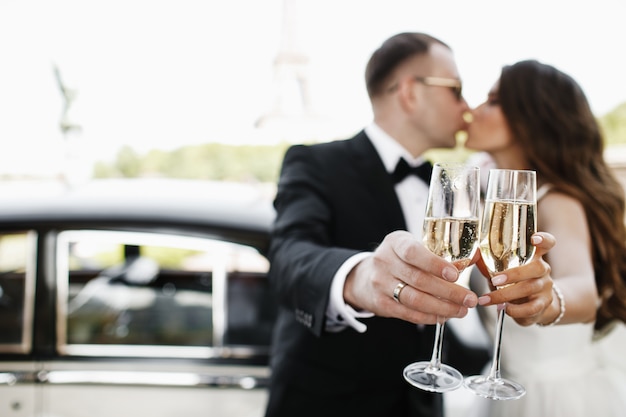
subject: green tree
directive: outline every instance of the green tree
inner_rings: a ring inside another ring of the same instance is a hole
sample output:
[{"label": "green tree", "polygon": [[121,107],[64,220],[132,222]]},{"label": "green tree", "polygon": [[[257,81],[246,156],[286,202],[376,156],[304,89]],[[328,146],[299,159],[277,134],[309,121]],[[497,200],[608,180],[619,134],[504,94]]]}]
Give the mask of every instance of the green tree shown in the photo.
[{"label": "green tree", "polygon": [[152,176],[160,176],[172,178],[243,181],[277,182],[281,162],[288,144],[270,145],[250,145],[238,146],[212,143],[201,145],[187,146],[171,151],[153,150],[142,156],[138,154],[129,147],[122,148],[111,165],[100,161],[94,169],[94,177],[99,178],[121,177],[130,178]]},{"label": "green tree", "polygon": [[599,118],[599,123],[604,133],[606,142],[608,146],[626,143],[626,102],[620,105],[610,112]]},{"label": "green tree", "polygon": [[[276,145],[229,145],[216,143],[181,147],[172,151],[153,150],[144,155],[140,155],[128,146],[123,147],[118,153],[113,163],[98,162],[94,168],[94,177],[99,178],[121,177],[128,178],[158,176],[171,178],[240,181],[277,182],[282,159],[289,144],[283,143]],[[626,144],[626,102],[597,119],[606,139],[607,147],[620,144]],[[432,161],[464,161],[473,153],[462,146],[464,135],[459,135],[459,146],[450,150],[443,149],[431,150],[425,156]]]}]

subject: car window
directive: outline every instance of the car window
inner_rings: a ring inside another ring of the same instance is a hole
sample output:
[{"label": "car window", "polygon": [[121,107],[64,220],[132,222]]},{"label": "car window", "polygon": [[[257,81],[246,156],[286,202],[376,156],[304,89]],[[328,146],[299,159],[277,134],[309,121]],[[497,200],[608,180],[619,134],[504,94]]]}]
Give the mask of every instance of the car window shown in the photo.
[{"label": "car window", "polygon": [[34,282],[35,273],[36,235],[31,232],[0,233],[0,352],[26,353],[30,350],[32,329]]},{"label": "car window", "polygon": [[273,314],[268,295],[267,274],[269,263],[257,250],[249,246],[218,240],[159,233],[141,233],[117,231],[66,231],[59,235],[57,257],[58,301],[58,336],[60,352],[67,354],[91,355],[219,357],[230,353],[230,346],[268,346]]}]

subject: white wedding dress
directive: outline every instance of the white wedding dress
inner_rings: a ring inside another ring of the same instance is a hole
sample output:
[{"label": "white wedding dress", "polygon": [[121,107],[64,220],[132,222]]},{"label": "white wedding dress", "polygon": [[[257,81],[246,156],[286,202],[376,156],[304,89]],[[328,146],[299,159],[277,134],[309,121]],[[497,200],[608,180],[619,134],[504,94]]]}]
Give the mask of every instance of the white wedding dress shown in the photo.
[{"label": "white wedding dress", "polygon": [[[571,324],[548,327],[518,325],[514,320],[506,315],[502,338],[501,365],[502,376],[522,384],[526,390],[526,395],[517,400],[496,401],[477,397],[468,414],[477,417],[626,417],[626,329],[622,322],[609,334],[597,341],[593,341],[593,324]],[[478,311],[486,330],[494,337],[497,315],[497,306],[478,307]],[[471,279],[472,289],[479,295],[489,291],[486,280],[475,267]],[[538,190],[538,200],[543,193],[548,190]]]},{"label": "white wedding dress", "polygon": [[[593,324],[573,324],[548,327],[531,326],[523,327],[506,315],[503,331],[501,361],[502,376],[522,384],[526,389],[526,395],[518,400],[497,401],[477,397],[469,411],[471,416],[482,417],[494,416],[503,417],[620,417],[626,415],[626,328],[621,324],[601,340],[593,342]],[[496,321],[496,306],[482,308],[481,317],[487,331],[494,337]]]}]

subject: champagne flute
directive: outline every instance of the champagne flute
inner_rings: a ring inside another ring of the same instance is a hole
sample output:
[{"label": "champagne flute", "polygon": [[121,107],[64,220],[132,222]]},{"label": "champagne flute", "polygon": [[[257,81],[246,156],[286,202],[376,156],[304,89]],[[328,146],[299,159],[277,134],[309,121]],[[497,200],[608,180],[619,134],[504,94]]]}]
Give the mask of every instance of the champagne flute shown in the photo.
[{"label": "champagne flute", "polygon": [[[511,268],[523,265],[531,260],[536,249],[531,243],[531,237],[536,231],[536,175],[534,171],[520,170],[492,169],[490,171],[481,231],[480,249],[482,257],[491,277]],[[502,335],[505,312],[505,303],[498,307],[498,314],[492,362],[489,374],[468,377],[463,384],[476,394],[483,397],[498,400],[518,399],[526,393],[525,388],[520,384],[501,377],[500,364]]]},{"label": "champagne flute", "polygon": [[[433,168],[423,228],[423,243],[430,251],[454,264],[460,272],[467,267],[476,253],[478,245],[480,198],[479,179],[479,168],[455,163],[436,163]],[[415,387],[432,392],[446,392],[456,389],[463,384],[463,375],[453,367],[441,363],[442,346],[445,321],[445,317],[437,317],[434,347],[430,361],[423,361],[410,364],[403,371],[404,379]]]}]

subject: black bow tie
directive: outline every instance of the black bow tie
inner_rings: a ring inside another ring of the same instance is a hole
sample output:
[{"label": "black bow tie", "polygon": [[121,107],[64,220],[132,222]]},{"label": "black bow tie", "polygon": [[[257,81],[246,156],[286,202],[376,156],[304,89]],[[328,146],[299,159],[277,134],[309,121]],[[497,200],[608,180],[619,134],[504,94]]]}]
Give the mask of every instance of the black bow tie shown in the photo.
[{"label": "black bow tie", "polygon": [[431,163],[427,161],[416,167],[411,167],[404,158],[400,158],[394,172],[391,174],[395,185],[405,179],[409,175],[415,175],[421,179],[429,185],[433,167]]}]

